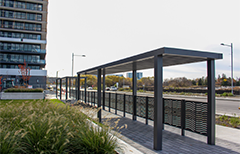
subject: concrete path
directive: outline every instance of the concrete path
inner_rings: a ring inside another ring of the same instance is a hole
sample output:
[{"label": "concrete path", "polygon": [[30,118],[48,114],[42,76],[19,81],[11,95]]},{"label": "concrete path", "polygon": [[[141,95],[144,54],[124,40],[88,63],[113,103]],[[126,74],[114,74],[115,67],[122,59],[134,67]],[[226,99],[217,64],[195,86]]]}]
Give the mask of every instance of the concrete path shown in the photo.
[{"label": "concrete path", "polygon": [[[111,110],[111,112],[108,112],[108,108],[106,108],[106,111],[102,110],[103,123],[107,121],[110,125],[115,125],[115,122],[119,120],[117,127],[123,126],[127,123],[127,128],[122,129],[119,138],[128,144],[130,148],[135,149],[147,154],[152,153],[195,153],[228,153],[226,154],[233,153],[240,153],[240,130],[216,125],[216,145],[208,145],[206,136],[201,135],[187,131],[185,131],[185,136],[180,135],[181,130],[177,128],[167,125],[164,126],[165,128],[163,132],[163,151],[157,151],[153,149],[153,121],[149,121],[149,125],[145,125],[145,119],[137,117],[137,121],[130,120],[133,116],[127,113],[125,118],[122,116],[122,112],[118,111],[118,115],[114,114],[116,110]],[[92,117],[97,119],[97,110],[96,110],[86,114],[94,116]],[[128,148],[126,152],[131,153]]]}]

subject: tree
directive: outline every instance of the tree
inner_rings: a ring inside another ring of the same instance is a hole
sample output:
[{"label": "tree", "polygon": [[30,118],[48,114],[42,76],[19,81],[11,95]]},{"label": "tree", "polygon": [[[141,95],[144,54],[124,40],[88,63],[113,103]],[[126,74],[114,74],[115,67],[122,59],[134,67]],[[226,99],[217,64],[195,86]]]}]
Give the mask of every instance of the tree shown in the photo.
[{"label": "tree", "polygon": [[25,83],[27,86],[29,79],[30,81],[31,76],[30,75],[30,71],[31,69],[27,67],[26,61],[24,59],[24,64],[23,65],[19,65],[18,64],[19,70],[20,68],[19,73],[23,76],[21,77],[22,79]]}]

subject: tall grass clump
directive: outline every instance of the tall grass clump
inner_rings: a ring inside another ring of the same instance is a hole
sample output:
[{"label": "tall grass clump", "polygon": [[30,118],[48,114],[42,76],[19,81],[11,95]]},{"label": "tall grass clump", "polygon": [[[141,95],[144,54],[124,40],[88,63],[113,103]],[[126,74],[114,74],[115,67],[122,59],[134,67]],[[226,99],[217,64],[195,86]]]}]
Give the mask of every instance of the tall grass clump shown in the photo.
[{"label": "tall grass clump", "polygon": [[67,105],[59,103],[53,103],[48,100],[17,101],[16,101],[4,101],[0,100],[0,154],[19,153],[47,153],[56,154],[60,153],[64,154],[73,153],[115,153],[114,149],[119,148],[116,139],[109,135],[110,128],[106,127],[102,127],[102,129],[98,129],[91,126],[88,121],[86,115],[83,114],[78,107],[71,107]]}]

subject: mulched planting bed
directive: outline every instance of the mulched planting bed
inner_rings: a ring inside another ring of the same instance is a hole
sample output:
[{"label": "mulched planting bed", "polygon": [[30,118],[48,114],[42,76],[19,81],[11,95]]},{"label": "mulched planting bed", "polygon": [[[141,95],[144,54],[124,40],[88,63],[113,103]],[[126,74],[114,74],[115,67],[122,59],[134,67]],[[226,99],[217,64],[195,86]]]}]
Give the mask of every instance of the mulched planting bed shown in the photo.
[{"label": "mulched planting bed", "polygon": [[216,124],[224,126],[229,127],[240,129],[240,117],[233,116],[229,116],[223,115],[222,116],[218,115],[216,117]]}]

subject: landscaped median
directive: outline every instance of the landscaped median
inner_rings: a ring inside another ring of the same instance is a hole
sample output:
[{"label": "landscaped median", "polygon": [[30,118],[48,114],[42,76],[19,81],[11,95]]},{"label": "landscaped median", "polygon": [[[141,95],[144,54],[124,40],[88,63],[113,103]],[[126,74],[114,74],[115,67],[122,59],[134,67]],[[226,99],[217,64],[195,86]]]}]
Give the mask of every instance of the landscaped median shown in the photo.
[{"label": "landscaped median", "polygon": [[10,88],[5,90],[3,91],[5,92],[1,92],[0,95],[0,99],[5,100],[10,100],[27,99],[43,99],[45,98],[45,94],[43,93],[43,89],[41,88],[32,89],[24,88]]},{"label": "landscaped median", "polygon": [[12,101],[4,100],[0,100],[0,154],[19,153],[116,153],[116,151],[121,150],[121,145],[118,144],[116,138],[109,134],[112,128],[102,125],[102,129],[96,128],[89,124],[87,116],[81,112],[81,107],[71,107],[62,103],[61,101],[57,100],[16,100]]}]

